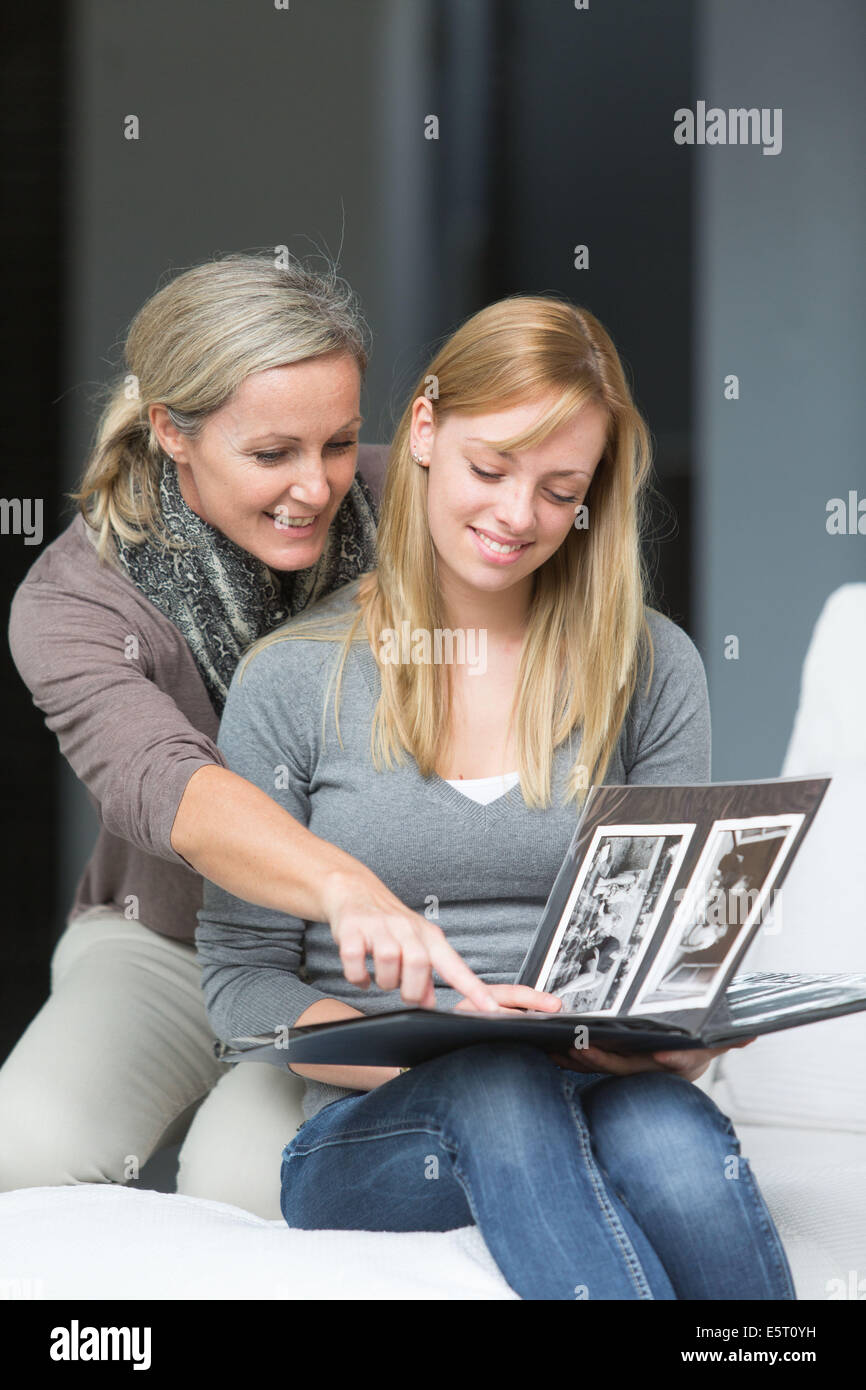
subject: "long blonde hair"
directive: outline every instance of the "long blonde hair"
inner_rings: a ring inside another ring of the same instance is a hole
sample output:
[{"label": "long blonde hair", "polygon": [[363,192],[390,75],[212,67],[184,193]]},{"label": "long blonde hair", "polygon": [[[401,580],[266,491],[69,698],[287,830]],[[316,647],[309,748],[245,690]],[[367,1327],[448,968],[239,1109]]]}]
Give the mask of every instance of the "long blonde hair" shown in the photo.
[{"label": "long blonde hair", "polygon": [[367,362],[369,334],[354,293],[329,261],[321,273],[299,261],[235,253],[194,267],[176,276],[147,300],[131,322],[124,349],[127,373],[109,389],[79,490],[68,494],[96,533],[99,560],[106,561],[113,534],[134,544],[151,535],[173,550],[179,545],[160,522],[159,487],[162,452],[148,415],[150,405],[163,403],[176,428],[191,438],[199,434],[208,416],[225,404],[249,374],[336,352],[352,355],[363,377]]},{"label": "long blonde hair", "polygon": [[[431,403],[437,423],[450,412],[479,413],[557,393],[556,403],[529,431],[495,445],[504,451],[533,446],[593,402],[609,414],[605,448],[585,500],[589,513],[588,529],[571,528],[561,546],[537,569],[512,710],[521,788],[528,806],[550,805],[553,752],[582,724],[580,760],[570,768],[567,797],[582,805],[588,785],[603,781],[635,688],[643,655],[648,656],[647,690],[651,679],[653,654],[645,601],[649,586],[641,549],[651,465],[651,436],[634,403],[616,349],[604,328],[590,312],[553,297],[511,296],[473,315],[439,350],[410,395],[391,446],[378,533],[378,570],[360,578],[355,614],[317,615],[316,610],[264,636],[243,655],[238,677],[258,651],[275,641],[291,639],[342,640],[342,649],[328,689],[335,685],[335,713],[339,737],[339,696],[344,662],[353,641],[368,641],[376,654],[378,635],[408,619],[411,631],[444,628],[434,550],[427,517],[428,470],[413,463],[410,450],[411,403],[435,382]],[[433,773],[450,724],[450,670],[439,663],[379,664],[382,686],[371,731],[371,754],[378,771],[413,756],[423,777]]]}]

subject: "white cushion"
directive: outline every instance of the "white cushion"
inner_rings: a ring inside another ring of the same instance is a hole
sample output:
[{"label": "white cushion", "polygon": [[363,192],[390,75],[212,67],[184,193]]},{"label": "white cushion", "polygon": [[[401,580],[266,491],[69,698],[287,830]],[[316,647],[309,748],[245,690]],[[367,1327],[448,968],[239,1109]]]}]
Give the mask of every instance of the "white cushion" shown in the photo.
[{"label": "white cushion", "polygon": [[[0,1298],[86,1299],[437,1300],[501,1300],[517,1298],[500,1274],[476,1226],[443,1233],[303,1232],[219,1202],[102,1184],[73,1186],[25,1189],[0,1195]],[[866,1272],[866,1141],[863,1136],[742,1126],[737,1133],[778,1229],[800,1299],[850,1298],[850,1286]]]},{"label": "white cushion", "polygon": [[[866,671],[866,584],[847,584],[830,596],[819,618],[805,659],[799,706],[782,776],[830,774],[833,780],[780,893],[781,921],[771,919],[758,935],[741,969],[829,972],[866,970]],[[746,1048],[725,1053],[714,1066],[711,1095],[735,1123],[748,1122],[866,1132],[866,1016],[865,1012],[764,1036]]]},{"label": "white cushion", "polygon": [[290,1230],[283,1221],[269,1221],[229,1205],[204,1199],[132,1189],[117,1185],[81,1184],[74,1186],[33,1188],[0,1194],[0,1298],[93,1299],[429,1300],[436,1299],[496,1300],[517,1298],[501,1275],[475,1226],[442,1233],[393,1233]]},{"label": "white cushion", "polygon": [[843,1134],[819,1130],[737,1125],[738,1137],[775,1223],[790,1264],[798,1300],[866,1298],[866,1137],[860,1134]]}]

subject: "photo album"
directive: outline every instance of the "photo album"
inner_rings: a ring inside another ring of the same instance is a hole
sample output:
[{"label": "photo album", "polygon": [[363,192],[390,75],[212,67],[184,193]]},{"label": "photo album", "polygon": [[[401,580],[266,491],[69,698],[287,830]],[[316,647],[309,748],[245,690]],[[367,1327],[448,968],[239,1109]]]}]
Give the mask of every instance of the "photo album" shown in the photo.
[{"label": "photo album", "polygon": [[[407,1066],[475,1042],[515,1040],[555,1052],[588,1045],[622,1053],[718,1046],[866,1008],[866,974],[735,973],[759,931],[776,932],[782,928],[781,887],[830,783],[828,776],[680,786],[595,786],[590,789],[574,834],[515,982],[560,996],[562,1011],[496,1015],[405,1007],[365,1017],[284,1030],[285,1035],[238,1038],[216,1046],[222,1060]],[[816,922],[815,931],[826,931],[831,924]]]}]

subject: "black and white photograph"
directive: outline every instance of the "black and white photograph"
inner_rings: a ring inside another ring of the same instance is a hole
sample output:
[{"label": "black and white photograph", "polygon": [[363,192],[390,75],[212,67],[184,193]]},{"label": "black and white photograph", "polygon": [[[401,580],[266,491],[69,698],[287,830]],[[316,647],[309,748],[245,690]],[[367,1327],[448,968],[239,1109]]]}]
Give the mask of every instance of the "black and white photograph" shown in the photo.
[{"label": "black and white photograph", "polygon": [[[628,827],[598,828],[595,845],[576,884],[536,986],[562,998],[564,1010],[578,1013],[614,1011],[644,954],[673,885],[694,826],[669,826],[661,827]],[[657,828],[658,834],[646,833]]]},{"label": "black and white photograph", "polygon": [[703,855],[683,895],[682,903],[634,1004],[637,1010],[649,1012],[707,1006],[724,981],[726,964],[763,909],[793,839],[802,824],[802,814],[758,823],[753,820],[720,824],[708,838]]}]

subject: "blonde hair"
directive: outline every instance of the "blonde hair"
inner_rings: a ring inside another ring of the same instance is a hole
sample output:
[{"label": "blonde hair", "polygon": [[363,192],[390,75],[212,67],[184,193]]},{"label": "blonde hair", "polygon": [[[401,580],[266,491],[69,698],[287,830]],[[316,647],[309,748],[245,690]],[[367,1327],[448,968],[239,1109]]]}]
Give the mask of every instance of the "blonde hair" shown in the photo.
[{"label": "blonde hair", "polygon": [[149,536],[174,549],[179,545],[162,526],[158,492],[163,454],[148,415],[150,405],[163,403],[175,427],[191,438],[199,434],[208,416],[225,404],[250,374],[335,352],[353,356],[363,377],[367,362],[368,332],[354,293],[329,262],[322,274],[293,259],[285,266],[261,255],[233,254],[185,270],[151,296],[140,309],[130,325],[123,352],[128,373],[109,388],[79,490],[68,494],[96,534],[99,560],[106,560],[113,535],[135,544]]},{"label": "blonde hair", "polygon": [[[339,736],[339,695],[345,658],[353,641],[366,640],[377,652],[376,635],[408,618],[411,630],[443,628],[435,554],[427,517],[428,470],[412,461],[410,451],[412,404],[434,377],[439,395],[430,401],[437,422],[450,413],[478,413],[556,393],[556,403],[524,434],[495,444],[509,451],[534,445],[593,402],[609,415],[606,445],[585,500],[590,516],[588,529],[571,528],[561,546],[537,569],[512,710],[521,788],[528,806],[550,805],[553,753],[582,724],[580,760],[570,768],[567,796],[582,805],[588,785],[603,781],[635,688],[643,652],[649,657],[648,690],[654,657],[644,598],[649,587],[640,545],[651,465],[651,436],[634,403],[616,349],[601,323],[588,311],[552,297],[511,296],[475,314],[443,345],[415,385],[391,445],[378,534],[378,570],[360,578],[355,613],[318,616],[315,611],[263,637],[241,658],[239,680],[248,660],[271,642],[289,639],[344,640],[336,676],[335,714]],[[422,777],[432,774],[450,727],[450,670],[441,664],[379,664],[382,686],[371,732],[371,753],[377,770],[404,762],[404,751],[414,756]]]}]

